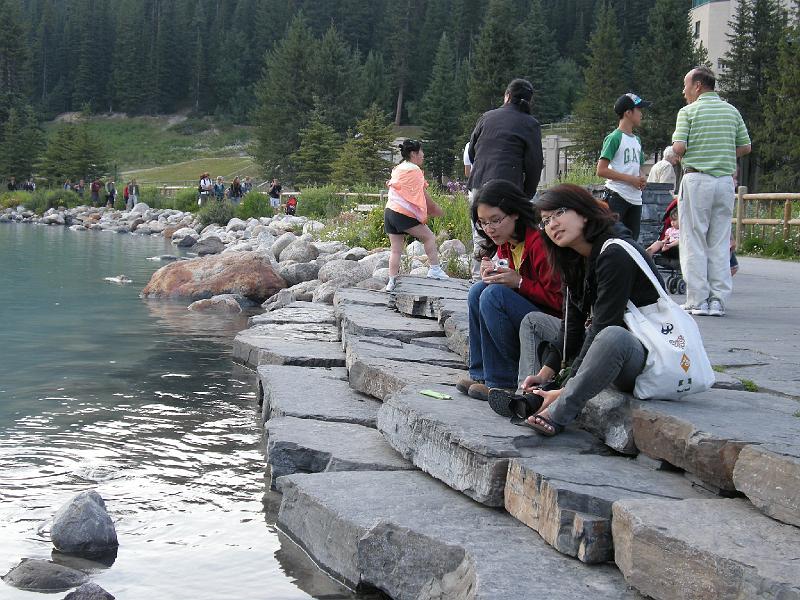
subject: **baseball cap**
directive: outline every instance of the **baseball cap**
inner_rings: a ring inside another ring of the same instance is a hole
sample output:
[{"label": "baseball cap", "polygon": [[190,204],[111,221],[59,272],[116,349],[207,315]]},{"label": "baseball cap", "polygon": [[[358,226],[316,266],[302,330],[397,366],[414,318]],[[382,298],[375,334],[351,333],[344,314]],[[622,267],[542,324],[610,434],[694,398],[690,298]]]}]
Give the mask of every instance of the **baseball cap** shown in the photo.
[{"label": "baseball cap", "polygon": [[621,116],[628,110],[636,108],[647,108],[651,106],[652,102],[644,100],[635,94],[631,93],[627,93],[619,97],[614,104],[614,110],[617,115]]}]

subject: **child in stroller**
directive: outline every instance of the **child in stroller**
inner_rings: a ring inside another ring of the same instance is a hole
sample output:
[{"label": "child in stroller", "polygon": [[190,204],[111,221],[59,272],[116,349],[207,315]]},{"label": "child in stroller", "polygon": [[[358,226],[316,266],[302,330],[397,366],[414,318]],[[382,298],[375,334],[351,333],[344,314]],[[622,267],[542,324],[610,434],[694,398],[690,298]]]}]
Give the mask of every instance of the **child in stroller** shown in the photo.
[{"label": "child in stroller", "polygon": [[[658,240],[652,243],[646,250],[653,257],[654,261],[666,283],[667,291],[672,294],[686,294],[686,285],[683,279],[680,267],[679,246],[680,226],[678,210],[678,201],[676,197],[668,206],[664,213],[662,230]],[[731,240],[730,255],[730,267],[732,277],[738,270],[738,261],[735,254],[733,240]]]}]

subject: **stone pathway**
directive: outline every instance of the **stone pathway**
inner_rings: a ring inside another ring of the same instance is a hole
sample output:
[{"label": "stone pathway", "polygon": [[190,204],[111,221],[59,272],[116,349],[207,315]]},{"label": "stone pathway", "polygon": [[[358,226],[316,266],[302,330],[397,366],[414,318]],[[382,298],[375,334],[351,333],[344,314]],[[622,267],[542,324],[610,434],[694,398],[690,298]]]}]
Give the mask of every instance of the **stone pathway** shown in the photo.
[{"label": "stone pathway", "polygon": [[[336,291],[333,308],[298,302],[256,317],[234,342],[236,359],[257,368],[271,484],[283,493],[278,523],[329,574],[353,587],[378,588],[393,598],[642,598],[800,598],[800,395],[795,384],[800,366],[800,333],[793,306],[800,265],[743,259],[726,319],[698,318],[713,364],[721,369],[716,388],[680,402],[639,401],[609,388],[590,402],[573,427],[555,438],[545,438],[496,415],[486,404],[457,393],[453,383],[464,374],[468,343],[466,282],[400,278],[394,294],[350,288]],[[426,388],[450,396],[439,400],[419,393]]]}]

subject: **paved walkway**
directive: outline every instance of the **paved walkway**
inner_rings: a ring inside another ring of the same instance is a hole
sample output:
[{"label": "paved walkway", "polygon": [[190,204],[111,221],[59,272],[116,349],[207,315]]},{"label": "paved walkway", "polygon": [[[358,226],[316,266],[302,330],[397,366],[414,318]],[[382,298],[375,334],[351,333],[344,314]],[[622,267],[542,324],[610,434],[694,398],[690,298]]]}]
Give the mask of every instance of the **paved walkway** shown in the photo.
[{"label": "paved walkway", "polygon": [[740,260],[740,270],[734,279],[734,289],[725,318],[697,317],[712,364],[726,367],[726,372],[736,377],[752,380],[762,389],[793,396],[800,401],[800,275],[800,262],[794,262],[743,257]]}]

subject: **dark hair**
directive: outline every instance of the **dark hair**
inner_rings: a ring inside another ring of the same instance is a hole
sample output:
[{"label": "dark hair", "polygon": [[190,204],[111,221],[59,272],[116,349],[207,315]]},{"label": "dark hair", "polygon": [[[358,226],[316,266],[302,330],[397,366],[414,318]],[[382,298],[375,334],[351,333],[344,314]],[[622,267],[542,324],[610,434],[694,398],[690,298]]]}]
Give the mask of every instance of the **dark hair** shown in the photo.
[{"label": "dark hair", "polygon": [[[536,227],[538,222],[538,216],[534,205],[518,186],[511,182],[499,179],[492,179],[479,188],[474,197],[471,208],[471,216],[473,224],[477,224],[478,218],[477,208],[479,204],[496,207],[508,215],[518,215],[515,225],[514,236],[516,240],[525,242],[527,229]],[[481,245],[484,251],[490,256],[496,252],[497,246],[483,230],[476,227],[476,231],[482,239]]]},{"label": "dark hair", "polygon": [[412,152],[416,152],[420,151],[421,147],[421,143],[419,141],[411,139],[406,139],[400,144],[398,146],[401,152],[401,155],[404,160],[410,160],[410,155]]},{"label": "dark hair", "polygon": [[[618,217],[611,212],[606,203],[597,201],[585,188],[572,184],[561,184],[550,189],[543,193],[536,203],[536,208],[540,211],[554,211],[562,207],[571,209],[587,219],[583,232],[583,237],[587,242],[592,243],[602,236],[609,235]],[[545,232],[543,237],[548,256],[548,260],[554,271],[560,273],[564,282],[574,289],[581,289],[585,272],[585,259],[571,248],[558,247]]]},{"label": "dark hair", "polygon": [[705,89],[714,90],[716,81],[713,71],[705,66],[698,66],[693,69],[691,80],[692,83],[700,83]]},{"label": "dark hair", "polygon": [[511,81],[507,87],[505,93],[508,94],[510,103],[516,105],[523,112],[530,114],[531,110],[531,101],[533,94],[533,85],[527,80],[518,78]]}]

